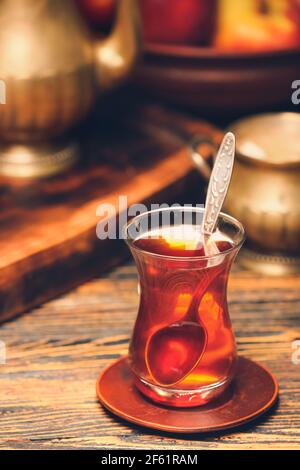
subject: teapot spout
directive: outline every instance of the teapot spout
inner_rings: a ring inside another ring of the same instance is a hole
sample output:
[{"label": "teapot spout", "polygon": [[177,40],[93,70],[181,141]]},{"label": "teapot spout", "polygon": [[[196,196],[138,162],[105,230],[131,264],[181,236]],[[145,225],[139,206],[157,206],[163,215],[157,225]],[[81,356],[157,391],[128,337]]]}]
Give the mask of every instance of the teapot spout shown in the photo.
[{"label": "teapot spout", "polygon": [[96,61],[96,73],[101,92],[108,90],[116,86],[124,80],[130,73],[139,57],[142,46],[141,21],[138,4],[138,0],[117,0],[117,10],[115,23],[111,35],[107,38],[101,41],[96,41],[95,47]]}]

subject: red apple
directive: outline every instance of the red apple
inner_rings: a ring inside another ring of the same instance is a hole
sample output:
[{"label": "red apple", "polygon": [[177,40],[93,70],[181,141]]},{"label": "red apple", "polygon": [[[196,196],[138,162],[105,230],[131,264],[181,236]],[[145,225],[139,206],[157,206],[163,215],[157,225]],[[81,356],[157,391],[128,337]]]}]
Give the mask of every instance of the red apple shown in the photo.
[{"label": "red apple", "polygon": [[90,24],[97,27],[108,27],[112,22],[114,16],[115,6],[115,0],[76,0],[80,11],[89,23]]},{"label": "red apple", "polygon": [[287,0],[288,2],[286,9],[286,14],[287,18],[291,20],[297,30],[298,42],[299,45],[300,43],[300,0]]},{"label": "red apple", "polygon": [[207,44],[212,36],[215,24],[217,0],[140,0],[144,29],[144,36],[146,41],[151,42],[186,44]]},{"label": "red apple", "polygon": [[218,24],[216,37],[214,43],[215,46],[224,50],[247,51],[258,51],[275,50],[299,47],[300,43],[300,0],[219,0]]}]

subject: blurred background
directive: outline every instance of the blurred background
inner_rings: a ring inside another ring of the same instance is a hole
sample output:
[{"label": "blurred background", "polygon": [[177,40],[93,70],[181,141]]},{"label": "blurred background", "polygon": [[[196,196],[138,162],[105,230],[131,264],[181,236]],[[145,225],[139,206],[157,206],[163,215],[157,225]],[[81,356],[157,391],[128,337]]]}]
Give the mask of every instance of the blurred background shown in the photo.
[{"label": "blurred background", "polygon": [[[300,4],[299,0],[246,0],[242,2],[234,0],[139,0],[142,20],[144,61],[138,65],[134,78],[134,83],[146,91],[173,104],[187,107],[200,115],[210,116],[215,120],[221,121],[250,112],[272,110],[291,104],[291,85],[299,75]],[[116,0],[77,0],[78,7],[89,27],[99,33],[109,31],[113,23],[116,7]]]},{"label": "blurred background", "polygon": [[116,203],[118,194],[126,194],[129,202],[202,202],[216,149],[225,129],[229,128],[237,134],[237,158],[231,186],[225,209],[243,222],[248,233],[248,241],[239,261],[244,267],[268,275],[297,275],[300,270],[300,211],[298,202],[300,195],[300,0],[1,0],[0,5],[0,194],[1,208],[0,285],[1,319],[6,319],[66,291],[123,259],[121,243],[107,244],[95,239],[96,209],[101,202]]}]

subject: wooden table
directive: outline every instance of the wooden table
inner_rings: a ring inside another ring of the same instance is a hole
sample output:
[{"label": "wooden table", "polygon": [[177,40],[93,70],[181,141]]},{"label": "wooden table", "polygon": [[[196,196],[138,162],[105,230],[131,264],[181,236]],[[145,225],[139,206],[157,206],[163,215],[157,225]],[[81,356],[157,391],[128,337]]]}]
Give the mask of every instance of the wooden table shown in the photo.
[{"label": "wooden table", "polygon": [[115,419],[104,411],[98,403],[95,394],[95,382],[99,371],[111,361],[126,353],[129,339],[137,307],[136,272],[133,264],[127,264],[32,312],[9,323],[2,325],[0,329],[0,340],[6,342],[7,354],[7,364],[0,366],[0,447],[4,449],[151,449],[278,449],[283,448],[300,449],[300,366],[292,363],[293,341],[300,338],[300,277],[278,278],[267,278],[236,269],[231,276],[229,290],[230,310],[237,337],[240,354],[261,362],[271,368],[279,380],[281,393],[279,406],[274,412],[259,422],[225,434],[175,436],[134,427]]}]

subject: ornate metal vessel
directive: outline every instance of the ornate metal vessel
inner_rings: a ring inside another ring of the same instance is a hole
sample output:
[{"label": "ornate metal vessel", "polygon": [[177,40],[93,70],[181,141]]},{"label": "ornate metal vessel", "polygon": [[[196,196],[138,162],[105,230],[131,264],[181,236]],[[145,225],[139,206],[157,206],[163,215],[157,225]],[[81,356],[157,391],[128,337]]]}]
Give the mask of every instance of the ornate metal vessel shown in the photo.
[{"label": "ornate metal vessel", "polygon": [[110,36],[102,41],[93,40],[71,0],[1,0],[0,5],[0,79],[6,88],[6,103],[0,107],[0,174],[18,177],[36,177],[47,176],[61,171],[71,165],[77,157],[77,145],[69,140],[68,133],[88,112],[97,95],[116,86],[129,74],[137,59],[141,43],[140,38],[140,27],[137,0],[119,0],[115,24]]},{"label": "ornate metal vessel", "polygon": [[[240,256],[240,261],[245,266],[270,275],[279,275],[300,272],[300,156],[300,113],[274,113],[261,115],[243,119],[231,125],[230,130],[235,133],[237,141],[237,156],[230,187],[225,203],[226,210],[232,215],[240,220],[246,228],[247,236],[247,244]],[[209,171],[208,166],[194,146],[192,157],[200,172],[207,178]],[[195,140],[197,148],[200,141]]]}]

